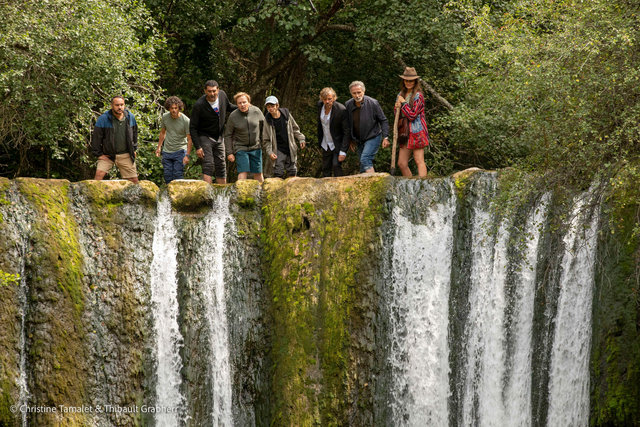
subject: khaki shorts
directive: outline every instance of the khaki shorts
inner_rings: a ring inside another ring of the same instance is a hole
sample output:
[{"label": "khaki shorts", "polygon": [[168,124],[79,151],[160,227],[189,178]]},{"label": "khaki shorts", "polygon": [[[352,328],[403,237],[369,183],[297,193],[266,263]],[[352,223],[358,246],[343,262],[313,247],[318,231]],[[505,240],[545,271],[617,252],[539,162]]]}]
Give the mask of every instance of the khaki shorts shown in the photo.
[{"label": "khaki shorts", "polygon": [[123,154],[117,154],[116,157],[115,162],[110,159],[105,160],[103,159],[98,159],[97,170],[102,171],[108,173],[115,163],[115,165],[119,170],[121,175],[123,179],[133,178],[137,178],[137,172],[135,162],[132,162],[130,155],[127,153]]}]

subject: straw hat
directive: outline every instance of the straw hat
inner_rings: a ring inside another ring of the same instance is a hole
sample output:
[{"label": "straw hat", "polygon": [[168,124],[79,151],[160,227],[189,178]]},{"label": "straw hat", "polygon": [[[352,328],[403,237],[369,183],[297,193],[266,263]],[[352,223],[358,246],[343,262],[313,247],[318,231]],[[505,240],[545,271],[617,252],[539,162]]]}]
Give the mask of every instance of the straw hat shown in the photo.
[{"label": "straw hat", "polygon": [[419,79],[420,77],[417,73],[414,67],[405,67],[404,74],[398,76],[405,80],[412,80]]}]

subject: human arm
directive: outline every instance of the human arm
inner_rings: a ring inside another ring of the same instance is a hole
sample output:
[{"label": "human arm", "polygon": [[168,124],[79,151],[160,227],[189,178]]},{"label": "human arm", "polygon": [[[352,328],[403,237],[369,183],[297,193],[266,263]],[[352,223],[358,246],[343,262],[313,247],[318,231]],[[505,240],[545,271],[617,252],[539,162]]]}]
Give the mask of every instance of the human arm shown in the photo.
[{"label": "human arm", "polygon": [[299,126],[295,120],[292,115],[290,115],[290,119],[292,127],[294,137],[299,144],[302,149],[304,149],[306,144],[306,138],[304,134],[300,131],[300,127]]},{"label": "human arm", "polygon": [[156,156],[158,157],[161,155],[162,147],[166,134],[166,129],[167,128],[163,127],[160,132],[159,136],[159,140],[157,148],[155,152]]},{"label": "human arm", "polygon": [[188,163],[190,158],[190,154],[192,150],[193,142],[192,144],[192,139],[190,134],[187,134],[187,149],[185,157],[183,159],[183,165],[189,164]]}]

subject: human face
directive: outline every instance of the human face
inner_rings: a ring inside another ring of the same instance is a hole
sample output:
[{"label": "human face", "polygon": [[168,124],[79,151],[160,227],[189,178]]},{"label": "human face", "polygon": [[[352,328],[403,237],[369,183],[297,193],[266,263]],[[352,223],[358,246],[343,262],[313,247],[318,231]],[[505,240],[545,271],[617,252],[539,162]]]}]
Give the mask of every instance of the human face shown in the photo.
[{"label": "human face", "polygon": [[276,119],[279,118],[280,113],[276,104],[274,104],[268,103],[270,104],[266,104],[266,107],[271,116]]},{"label": "human face", "polygon": [[336,100],[336,96],[334,94],[330,94],[323,98],[323,102],[325,107],[325,110],[331,110],[332,107],[335,100]]},{"label": "human face", "polygon": [[404,80],[404,84],[406,89],[410,91],[415,85],[415,80]]},{"label": "human face", "polygon": [[350,92],[352,96],[356,102],[362,102],[364,95],[365,91],[364,90],[361,86],[357,85],[351,88]]},{"label": "human face", "polygon": [[172,118],[176,119],[179,117],[180,113],[180,109],[178,105],[176,104],[172,104],[169,110],[170,113]]},{"label": "human face", "polygon": [[215,86],[207,86],[205,87],[205,91],[206,97],[208,102],[213,102],[217,100],[219,88]]},{"label": "human face", "polygon": [[246,96],[239,96],[236,101],[238,109],[242,112],[245,113],[248,111],[250,104]]},{"label": "human face", "polygon": [[111,107],[113,115],[119,118],[124,114],[125,104],[124,100],[121,98],[113,98],[111,103]]}]

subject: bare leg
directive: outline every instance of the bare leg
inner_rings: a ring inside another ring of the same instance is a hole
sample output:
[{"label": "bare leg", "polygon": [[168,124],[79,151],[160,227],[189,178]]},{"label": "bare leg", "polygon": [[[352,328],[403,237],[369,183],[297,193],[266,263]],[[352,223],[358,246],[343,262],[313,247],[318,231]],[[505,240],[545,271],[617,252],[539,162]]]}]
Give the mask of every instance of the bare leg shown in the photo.
[{"label": "bare leg", "polygon": [[139,180],[138,181],[138,177],[134,177],[130,178],[125,178],[135,184],[138,184]]},{"label": "bare leg", "polygon": [[238,173],[238,180],[244,180],[248,179],[248,172],[240,172],[242,173]]},{"label": "bare leg", "polygon": [[400,147],[398,157],[398,167],[400,168],[401,172],[404,177],[411,177],[412,173],[408,165],[409,157],[412,151],[404,147]]},{"label": "bare leg", "polygon": [[365,170],[365,173],[375,173],[374,167],[372,167],[370,168]]},{"label": "bare leg", "polygon": [[413,150],[413,157],[416,163],[418,169],[418,173],[419,177],[423,178],[427,177],[427,168],[424,159],[424,149],[420,148],[422,149],[417,149]]},{"label": "bare leg", "polygon": [[103,179],[106,175],[108,173],[100,170],[96,170],[96,173],[94,179],[97,180],[103,180]]},{"label": "bare leg", "polygon": [[258,181],[261,182],[265,181],[264,180],[263,175],[262,173],[255,173],[254,175],[253,173],[253,178]]},{"label": "bare leg", "polygon": [[208,175],[204,174],[203,175],[203,179],[205,182],[212,183],[212,177]]},{"label": "bare leg", "polygon": [[226,178],[216,178],[216,184],[225,184],[227,183]]}]

